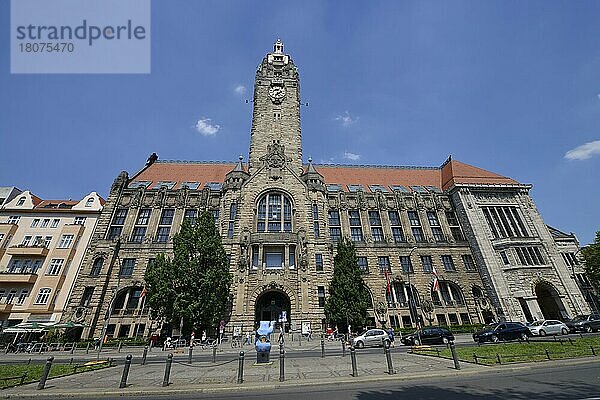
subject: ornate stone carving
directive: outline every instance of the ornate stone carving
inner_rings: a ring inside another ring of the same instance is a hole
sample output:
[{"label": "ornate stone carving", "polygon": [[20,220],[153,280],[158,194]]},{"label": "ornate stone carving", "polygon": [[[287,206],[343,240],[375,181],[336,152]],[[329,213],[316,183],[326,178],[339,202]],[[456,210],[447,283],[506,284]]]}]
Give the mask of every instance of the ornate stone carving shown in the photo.
[{"label": "ornate stone carving", "polygon": [[283,174],[283,170],[287,162],[292,160],[285,157],[285,146],[275,142],[267,146],[267,154],[259,159],[267,169],[269,178],[273,180],[278,180],[282,178]]}]

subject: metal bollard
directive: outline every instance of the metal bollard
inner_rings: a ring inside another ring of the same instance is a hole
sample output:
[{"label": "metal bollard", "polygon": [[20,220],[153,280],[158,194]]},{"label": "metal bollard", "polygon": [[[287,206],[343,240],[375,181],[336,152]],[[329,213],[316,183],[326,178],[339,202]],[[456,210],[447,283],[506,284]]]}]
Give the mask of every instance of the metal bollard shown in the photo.
[{"label": "metal bollard", "polygon": [[75,349],[77,344],[78,343],[74,342],[71,348],[70,354],[74,354]]},{"label": "metal bollard", "polygon": [[238,372],[237,383],[239,384],[243,383],[243,377],[244,357],[244,351],[240,351],[239,356]]},{"label": "metal bollard", "polygon": [[342,357],[345,357],[346,353],[346,344],[345,339],[343,339],[341,340],[342,348]]},{"label": "metal bollard", "polygon": [[596,353],[594,348],[591,344],[590,347],[590,348],[593,356],[596,356]]},{"label": "metal bollard", "polygon": [[501,364],[501,358],[499,354],[497,353],[496,355],[498,364]]},{"label": "metal bollard", "polygon": [[141,365],[145,365],[148,351],[148,346],[145,346],[143,352],[142,360]]},{"label": "metal bollard", "polygon": [[299,346],[303,345],[302,344],[302,337],[303,335],[301,331],[299,334]]},{"label": "metal bollard", "polygon": [[86,348],[86,354],[89,354],[89,350],[90,344],[88,341]]},{"label": "metal bollard", "polygon": [[321,358],[324,358],[325,356],[325,343],[323,337],[321,340]]},{"label": "metal bollard", "polygon": [[69,363],[69,365],[72,365],[73,363],[73,357],[71,357]]},{"label": "metal bollard", "polygon": [[167,357],[166,367],[165,368],[165,372],[162,384],[163,387],[167,387],[169,384],[170,374],[173,356],[172,352]]},{"label": "metal bollard", "polygon": [[549,351],[546,347],[545,352],[548,360],[552,359],[550,357]]},{"label": "metal bollard", "polygon": [[188,364],[192,364],[193,350],[193,346],[191,346],[189,347],[188,360]]},{"label": "metal bollard", "polygon": [[454,363],[455,369],[459,370],[461,369],[454,342],[449,342],[449,346],[452,354],[452,356]]},{"label": "metal bollard", "polygon": [[357,377],[358,375],[356,361],[356,357],[355,350],[354,346],[351,345],[350,350],[352,366],[352,376]]},{"label": "metal bollard", "polygon": [[126,357],[125,363],[122,376],[120,383],[119,388],[125,388],[127,385],[127,380],[130,368],[132,357],[131,353],[130,355],[129,353]]},{"label": "metal bollard", "polygon": [[216,363],[216,356],[217,350],[217,346],[216,344],[214,345],[213,346],[212,359],[212,363]]},{"label": "metal bollard", "polygon": [[385,352],[388,369],[388,374],[392,375],[395,374],[393,367],[391,356],[390,344],[388,340],[387,342],[384,342],[384,350]]},{"label": "metal bollard", "polygon": [[280,364],[280,372],[279,381],[284,383],[285,379],[285,353],[284,349],[283,344],[280,344],[279,356]]},{"label": "metal bollard", "polygon": [[473,357],[475,364],[478,364],[478,358],[476,353],[473,353]]},{"label": "metal bollard", "polygon": [[386,346],[386,342],[390,343],[388,342],[390,341],[385,338],[382,338],[382,343],[383,353],[386,354],[386,350],[385,352]]},{"label": "metal bollard", "polygon": [[38,390],[44,389],[46,381],[50,372],[50,371],[54,357],[52,356],[48,358],[43,371],[42,375],[38,384],[37,389]]},{"label": "metal bollard", "polygon": [[120,354],[122,346],[122,341],[119,341],[118,346],[118,351]]}]

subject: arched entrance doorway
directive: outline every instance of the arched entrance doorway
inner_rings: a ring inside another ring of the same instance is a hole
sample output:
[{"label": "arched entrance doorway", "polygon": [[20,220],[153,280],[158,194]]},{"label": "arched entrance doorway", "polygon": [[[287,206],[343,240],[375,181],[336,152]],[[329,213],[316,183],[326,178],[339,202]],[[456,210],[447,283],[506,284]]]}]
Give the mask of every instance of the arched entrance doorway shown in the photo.
[{"label": "arched entrance doorway", "polygon": [[277,321],[279,326],[281,326],[280,322],[284,322],[286,329],[290,326],[291,316],[291,305],[289,297],[284,292],[276,290],[271,290],[263,293],[257,298],[255,309],[255,322],[262,321]]},{"label": "arched entrance doorway", "polygon": [[545,319],[557,319],[561,320],[565,318],[567,314],[563,304],[555,288],[546,282],[539,282],[535,287],[535,292],[540,309]]}]

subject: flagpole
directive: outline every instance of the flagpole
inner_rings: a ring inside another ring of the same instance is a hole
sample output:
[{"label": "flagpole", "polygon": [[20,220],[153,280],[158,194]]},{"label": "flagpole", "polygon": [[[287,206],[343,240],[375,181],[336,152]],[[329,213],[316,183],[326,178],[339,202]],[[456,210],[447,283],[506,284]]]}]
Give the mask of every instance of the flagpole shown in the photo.
[{"label": "flagpole", "polygon": [[408,256],[409,266],[408,264],[407,273],[408,283],[410,292],[409,305],[409,312],[411,315],[413,311],[416,319],[417,333],[419,344],[421,344],[420,331],[420,324],[417,313],[416,304],[414,300],[414,293],[410,278],[412,263],[411,257],[413,253],[418,248],[415,246],[411,248]]}]

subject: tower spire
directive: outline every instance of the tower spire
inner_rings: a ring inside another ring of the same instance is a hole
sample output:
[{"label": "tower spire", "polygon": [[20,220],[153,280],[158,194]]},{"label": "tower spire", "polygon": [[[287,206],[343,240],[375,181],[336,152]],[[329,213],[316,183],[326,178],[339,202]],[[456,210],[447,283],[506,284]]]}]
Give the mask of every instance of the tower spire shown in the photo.
[{"label": "tower spire", "polygon": [[284,54],[283,53],[284,46],[280,38],[277,38],[276,42],[274,44],[274,53],[280,54]]}]

